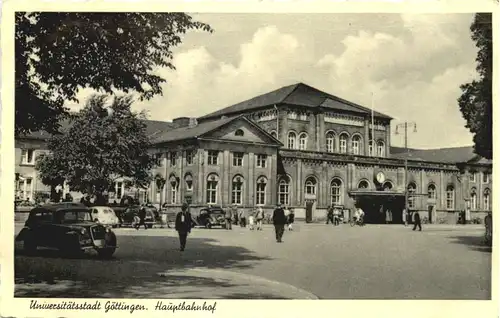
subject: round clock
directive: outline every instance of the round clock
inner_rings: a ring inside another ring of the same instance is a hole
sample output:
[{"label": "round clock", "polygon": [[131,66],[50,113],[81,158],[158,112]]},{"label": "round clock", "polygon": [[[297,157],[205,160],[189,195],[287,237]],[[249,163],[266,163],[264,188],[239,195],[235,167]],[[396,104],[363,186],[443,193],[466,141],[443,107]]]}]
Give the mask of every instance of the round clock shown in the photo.
[{"label": "round clock", "polygon": [[376,178],[377,182],[381,184],[382,183],[385,181],[385,176],[382,172],[378,172],[376,176]]}]

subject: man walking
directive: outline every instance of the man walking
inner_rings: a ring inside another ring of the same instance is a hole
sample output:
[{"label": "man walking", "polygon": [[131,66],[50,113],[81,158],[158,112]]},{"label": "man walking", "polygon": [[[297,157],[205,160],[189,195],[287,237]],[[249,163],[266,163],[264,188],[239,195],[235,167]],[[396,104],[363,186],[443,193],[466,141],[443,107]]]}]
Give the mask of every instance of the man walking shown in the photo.
[{"label": "man walking", "polygon": [[178,232],[180,244],[180,251],[184,251],[187,239],[188,233],[190,233],[192,225],[192,221],[190,213],[188,211],[188,205],[189,204],[185,203],[182,206],[182,211],[177,213],[176,217],[175,226],[175,230]]},{"label": "man walking", "polygon": [[255,217],[257,226],[257,230],[262,230],[262,224],[264,217],[264,212],[262,208],[262,207],[259,206],[257,209],[257,211]]},{"label": "man walking", "polygon": [[231,207],[229,207],[226,209],[225,216],[226,226],[226,230],[232,230],[232,226],[233,210]]},{"label": "man walking", "polygon": [[277,208],[274,210],[272,218],[275,229],[276,239],[277,242],[280,243],[282,242],[282,237],[284,232],[284,228],[287,221],[286,218],[284,210],[282,208],[280,203],[278,203]]},{"label": "man walking", "polygon": [[138,214],[139,218],[139,222],[135,224],[136,230],[139,230],[140,226],[143,225],[144,225],[144,228],[147,229],[147,227],[145,223],[146,211],[145,207],[141,207]]},{"label": "man walking", "polygon": [[414,224],[413,231],[415,231],[418,225],[419,231],[422,231],[421,221],[420,216],[417,210],[414,215]]},{"label": "man walking", "polygon": [[332,206],[328,206],[327,213],[327,220],[326,224],[329,224],[330,221],[333,225],[334,223],[334,215]]}]

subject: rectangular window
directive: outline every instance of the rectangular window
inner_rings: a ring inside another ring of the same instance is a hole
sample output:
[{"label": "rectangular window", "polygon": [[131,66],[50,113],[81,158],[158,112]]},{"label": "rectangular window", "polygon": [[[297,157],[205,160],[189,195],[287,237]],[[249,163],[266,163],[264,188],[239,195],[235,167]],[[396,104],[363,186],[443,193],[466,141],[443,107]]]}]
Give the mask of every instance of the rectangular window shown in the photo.
[{"label": "rectangular window", "polygon": [[22,164],[26,164],[33,165],[35,162],[34,150],[32,149],[22,149],[21,154],[21,162]]},{"label": "rectangular window", "polygon": [[123,182],[116,182],[115,185],[115,198],[117,199],[121,199],[123,194]]},{"label": "rectangular window", "polygon": [[208,165],[217,165],[218,163],[218,158],[219,152],[217,151],[208,151]]},{"label": "rectangular window", "polygon": [[474,172],[470,172],[469,177],[469,181],[472,182],[476,182],[476,173]]},{"label": "rectangular window", "polygon": [[447,210],[454,210],[454,191],[450,190],[449,189],[446,193],[446,206]]},{"label": "rectangular window", "polygon": [[218,182],[214,180],[208,180],[207,183],[207,204],[216,204],[217,202],[217,186]]},{"label": "rectangular window", "polygon": [[170,155],[170,166],[172,167],[176,166],[177,153],[175,152],[171,152]]},{"label": "rectangular window", "polygon": [[234,204],[242,204],[242,191],[243,183],[240,181],[233,181],[232,186],[232,198],[231,203]]},{"label": "rectangular window", "polygon": [[243,156],[244,154],[240,152],[234,152],[233,155],[233,166],[242,166],[243,160]]},{"label": "rectangular window", "polygon": [[259,154],[257,156],[257,167],[261,168],[265,168],[266,166],[267,155]]},{"label": "rectangular window", "polygon": [[265,197],[266,187],[266,183],[262,182],[263,183],[257,183],[256,194],[256,204],[259,205],[265,205]]},{"label": "rectangular window", "polygon": [[280,183],[279,186],[279,203],[283,205],[289,205],[289,187],[288,183]]},{"label": "rectangular window", "polygon": [[343,138],[340,138],[340,152],[342,153],[346,153],[347,151],[347,140]]},{"label": "rectangular window", "polygon": [[193,164],[194,160],[194,158],[195,152],[191,150],[187,150],[189,151],[186,151],[186,163],[189,165]]},{"label": "rectangular window", "polygon": [[483,183],[488,183],[490,178],[488,173],[484,173],[483,171]]},{"label": "rectangular window", "polygon": [[20,197],[24,200],[30,201],[33,199],[32,196],[33,192],[32,185],[32,180],[31,178],[27,178],[20,182],[20,190],[22,191],[22,195]]}]

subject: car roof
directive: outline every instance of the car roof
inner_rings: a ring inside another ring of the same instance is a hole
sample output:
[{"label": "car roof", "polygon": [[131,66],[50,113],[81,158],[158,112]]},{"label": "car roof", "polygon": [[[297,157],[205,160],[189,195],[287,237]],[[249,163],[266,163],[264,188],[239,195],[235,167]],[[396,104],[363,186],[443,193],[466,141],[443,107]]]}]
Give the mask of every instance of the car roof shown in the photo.
[{"label": "car roof", "polygon": [[41,210],[45,211],[56,212],[62,210],[88,210],[88,207],[83,204],[79,203],[71,202],[64,202],[62,203],[53,203],[45,204],[39,207],[32,209],[33,212]]}]

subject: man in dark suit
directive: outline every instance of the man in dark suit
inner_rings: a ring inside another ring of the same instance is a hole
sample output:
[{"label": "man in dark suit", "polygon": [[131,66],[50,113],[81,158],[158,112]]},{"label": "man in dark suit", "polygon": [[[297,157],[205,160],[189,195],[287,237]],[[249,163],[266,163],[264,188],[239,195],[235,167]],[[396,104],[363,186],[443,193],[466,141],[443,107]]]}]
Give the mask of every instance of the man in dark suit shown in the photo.
[{"label": "man in dark suit", "polygon": [[147,229],[147,225],[145,223],[146,214],[146,210],[145,207],[141,207],[138,214],[139,220],[139,222],[135,224],[136,230],[140,230],[139,229],[142,224],[146,230]]},{"label": "man in dark suit", "polygon": [[282,237],[284,232],[284,228],[287,221],[287,219],[284,211],[280,204],[278,202],[277,208],[274,210],[272,218],[275,229],[276,237],[277,242],[280,243],[282,242]]},{"label": "man in dark suit", "polygon": [[176,214],[175,228],[178,233],[180,242],[180,251],[184,251],[187,239],[188,233],[190,233],[192,225],[192,221],[190,213],[188,211],[188,205],[189,204],[185,203],[182,206],[182,211]]},{"label": "man in dark suit", "polygon": [[419,231],[422,231],[421,221],[420,216],[417,210],[414,215],[414,224],[413,231],[415,231],[418,225]]}]

